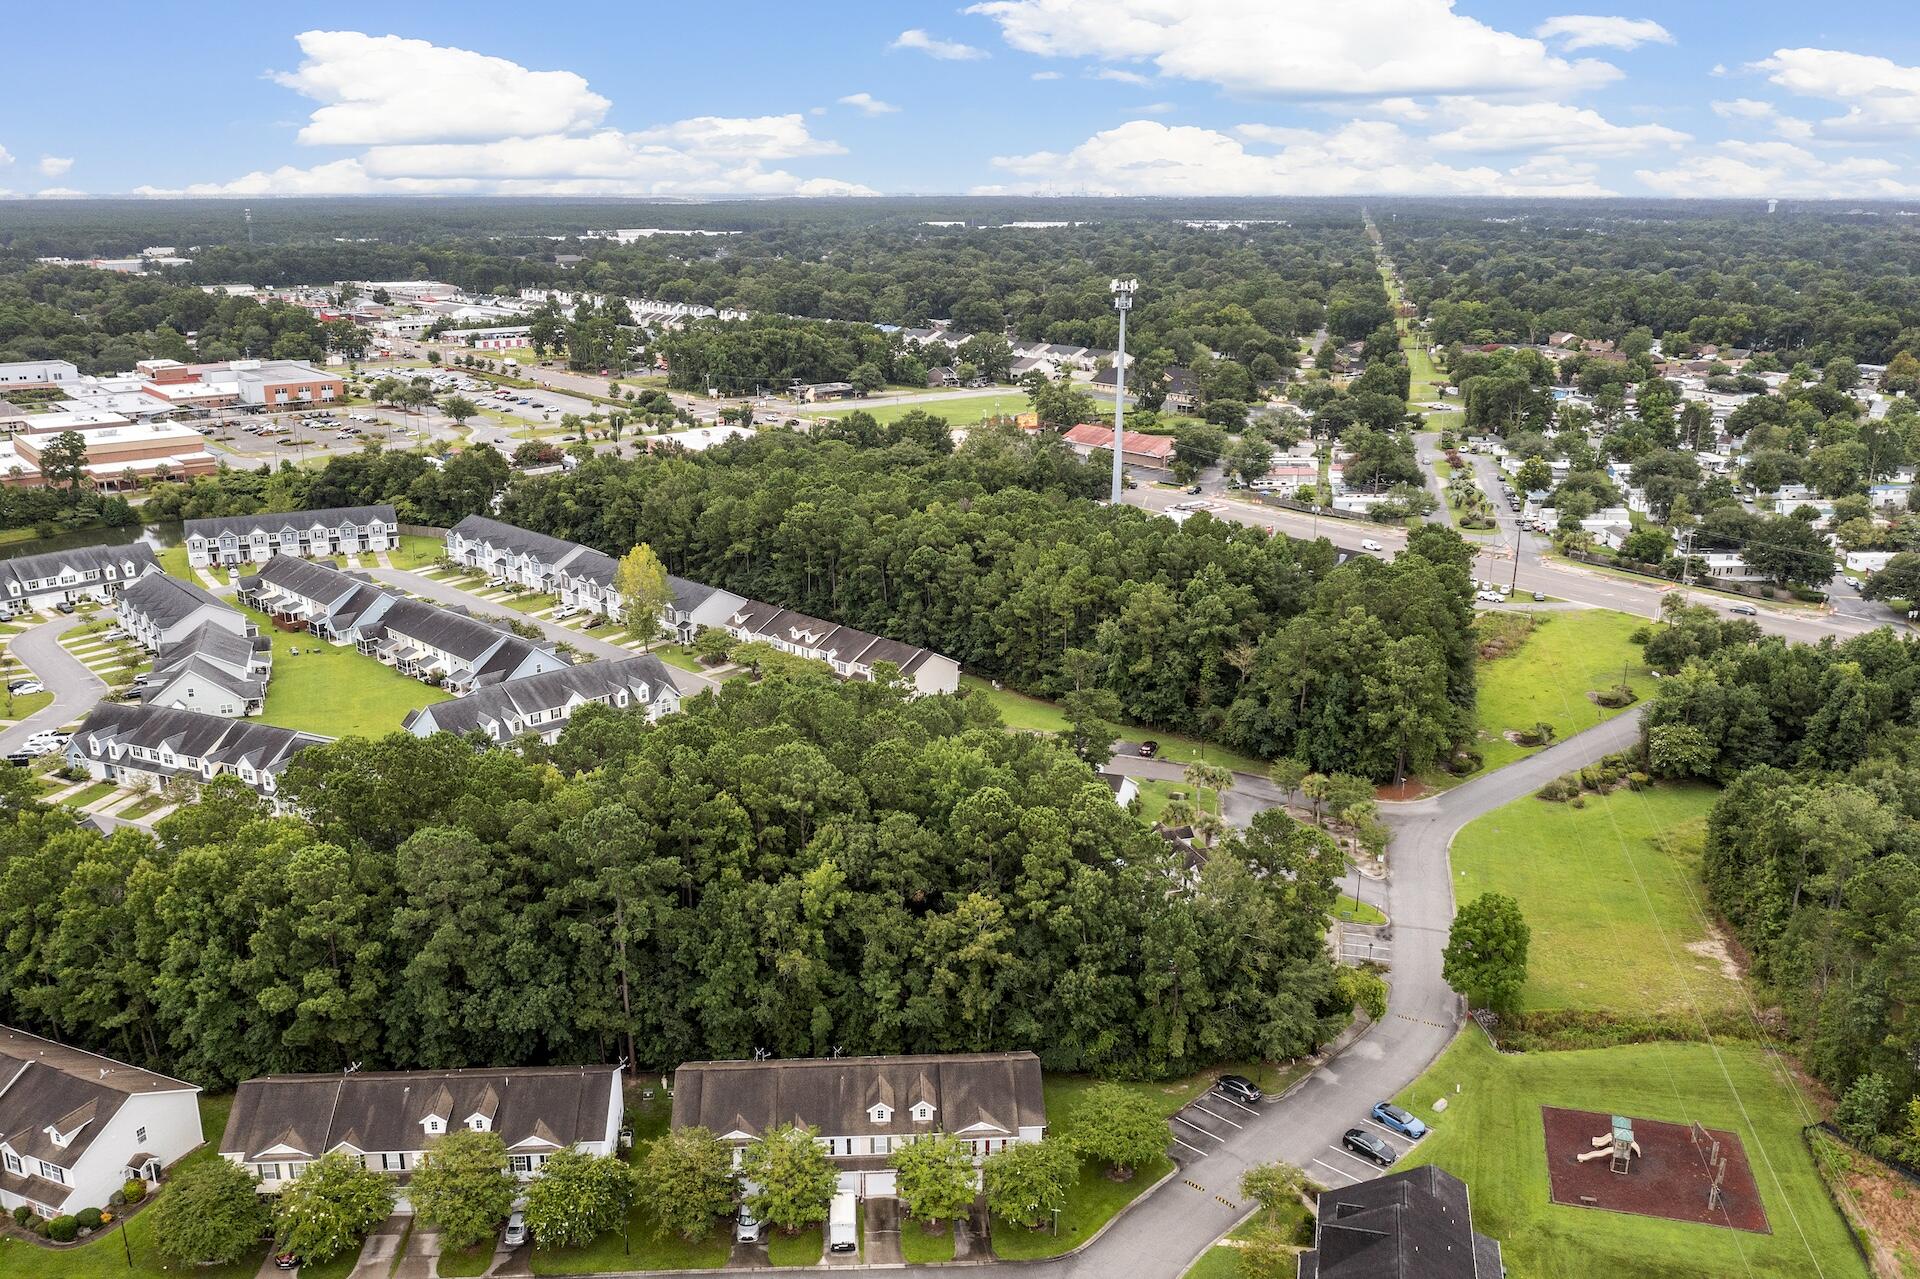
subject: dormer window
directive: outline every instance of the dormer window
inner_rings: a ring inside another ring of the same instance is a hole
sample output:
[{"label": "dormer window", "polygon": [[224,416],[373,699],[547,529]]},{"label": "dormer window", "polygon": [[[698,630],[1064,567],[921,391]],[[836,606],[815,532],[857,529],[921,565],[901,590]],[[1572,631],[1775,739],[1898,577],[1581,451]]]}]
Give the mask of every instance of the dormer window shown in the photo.
[{"label": "dormer window", "polygon": [[490,1128],[490,1120],[487,1116],[476,1113],[468,1118],[466,1127],[476,1132],[487,1132]]},{"label": "dormer window", "polygon": [[935,1108],[929,1103],[923,1101],[913,1105],[911,1113],[914,1121],[922,1123],[931,1121],[933,1117]]},{"label": "dormer window", "polygon": [[877,1103],[869,1108],[868,1112],[871,1122],[878,1124],[884,1124],[890,1122],[893,1114],[892,1109],[884,1103]]},{"label": "dormer window", "polygon": [[445,1122],[440,1116],[428,1116],[423,1121],[424,1130],[429,1135],[439,1135],[445,1131]]}]

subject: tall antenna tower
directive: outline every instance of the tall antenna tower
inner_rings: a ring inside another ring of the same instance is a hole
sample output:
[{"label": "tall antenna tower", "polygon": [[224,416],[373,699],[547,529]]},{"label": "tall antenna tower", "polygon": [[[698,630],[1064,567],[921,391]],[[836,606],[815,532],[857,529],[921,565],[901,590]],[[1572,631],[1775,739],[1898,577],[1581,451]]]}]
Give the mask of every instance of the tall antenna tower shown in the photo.
[{"label": "tall antenna tower", "polygon": [[253,229],[250,206],[243,208],[243,217],[246,227],[248,242],[250,246],[254,243],[253,234]]}]

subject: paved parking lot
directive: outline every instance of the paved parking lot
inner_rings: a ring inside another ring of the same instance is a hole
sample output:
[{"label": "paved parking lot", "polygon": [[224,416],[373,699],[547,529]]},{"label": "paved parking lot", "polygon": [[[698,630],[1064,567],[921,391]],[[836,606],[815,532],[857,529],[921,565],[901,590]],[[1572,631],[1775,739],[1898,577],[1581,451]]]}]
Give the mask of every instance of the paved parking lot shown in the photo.
[{"label": "paved parking lot", "polygon": [[1390,927],[1384,928],[1343,923],[1340,928],[1341,962],[1354,966],[1371,963],[1391,968],[1393,947]]},{"label": "paved parking lot", "polygon": [[1178,1161],[1201,1157],[1228,1140],[1258,1114],[1255,1109],[1214,1089],[1191,1102],[1172,1117],[1175,1144],[1172,1153]]},{"label": "paved parking lot", "polygon": [[[1306,1170],[1315,1180],[1334,1188],[1338,1188],[1378,1177],[1390,1171],[1372,1160],[1349,1150],[1337,1140],[1312,1159],[1312,1166]],[[1395,1151],[1396,1159],[1403,1156],[1417,1143],[1401,1135],[1363,1114],[1348,1126],[1362,1129],[1384,1140]]]}]

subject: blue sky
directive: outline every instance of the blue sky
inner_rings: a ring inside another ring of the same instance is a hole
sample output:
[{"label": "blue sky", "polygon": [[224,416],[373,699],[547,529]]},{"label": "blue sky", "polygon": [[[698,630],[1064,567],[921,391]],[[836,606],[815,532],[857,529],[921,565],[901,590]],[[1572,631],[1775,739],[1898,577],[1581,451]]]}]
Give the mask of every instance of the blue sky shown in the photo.
[{"label": "blue sky", "polygon": [[9,24],[14,47],[46,55],[12,59],[0,127],[0,190],[10,194],[765,194],[958,193],[1653,195],[1920,199],[1920,44],[1909,3],[1674,3],[1623,8],[1434,0],[997,0],[964,6],[903,3],[515,4],[199,4],[163,18],[150,5],[81,3],[16,7]]}]

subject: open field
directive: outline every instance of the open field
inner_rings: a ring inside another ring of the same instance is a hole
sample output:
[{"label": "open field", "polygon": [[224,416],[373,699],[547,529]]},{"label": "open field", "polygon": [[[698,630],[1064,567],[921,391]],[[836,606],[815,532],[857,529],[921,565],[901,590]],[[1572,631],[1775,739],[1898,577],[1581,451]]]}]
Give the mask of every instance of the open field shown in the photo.
[{"label": "open field", "polygon": [[1652,677],[1630,635],[1647,621],[1623,613],[1594,609],[1555,613],[1483,614],[1475,629],[1482,631],[1491,626],[1523,626],[1514,617],[1530,620],[1533,630],[1508,654],[1479,662],[1476,746],[1484,757],[1484,771],[1492,771],[1539,748],[1522,747],[1503,736],[1510,731],[1525,731],[1542,722],[1552,725],[1558,741],[1621,713],[1595,704],[1585,694],[1626,681],[1643,697]]},{"label": "open field", "polygon": [[277,631],[262,613],[243,609],[264,634],[272,635],[274,662],[262,722],[334,737],[353,735],[379,737],[398,730],[408,710],[449,699],[449,694],[401,674],[350,646],[336,647],[308,634]]},{"label": "open field", "polygon": [[1699,911],[1705,893],[1698,880],[1705,818],[1717,794],[1706,786],[1666,786],[1586,796],[1582,809],[1525,796],[1465,826],[1455,838],[1451,854],[1459,902],[1493,890],[1515,897],[1532,931],[1523,1007],[1610,1010],[1624,1014],[1714,1012],[1744,1006],[1744,999]]},{"label": "open field", "polygon": [[[1471,1188],[1475,1227],[1501,1241],[1513,1275],[1576,1275],[1584,1279],[1722,1279],[1734,1275],[1766,1279],[1866,1279],[1867,1273],[1826,1193],[1798,1130],[1807,1118],[1774,1061],[1752,1046],[1661,1043],[1572,1052],[1499,1054],[1471,1024],[1430,1070],[1397,1098],[1434,1130],[1402,1163],[1434,1163],[1465,1179]],[[1541,1108],[1543,1104],[1686,1123],[1693,1120],[1738,1134],[1752,1163],[1772,1234],[1758,1235],[1717,1227],[1555,1205],[1549,1201]],[[1433,1100],[1444,1095],[1450,1106],[1443,1114],[1432,1111]]]},{"label": "open field", "polygon": [[1031,410],[1031,401],[1024,391],[1003,391],[988,393],[957,394],[934,401],[891,405],[884,400],[838,403],[830,408],[802,407],[796,414],[805,418],[833,418],[857,411],[867,412],[884,425],[918,410],[943,418],[952,426],[974,425],[987,417],[1021,413]]}]

